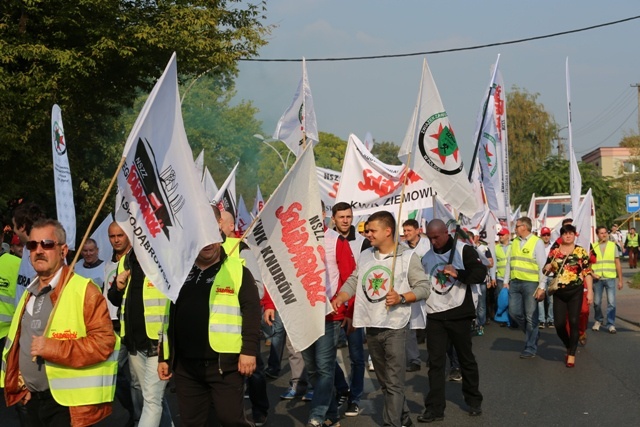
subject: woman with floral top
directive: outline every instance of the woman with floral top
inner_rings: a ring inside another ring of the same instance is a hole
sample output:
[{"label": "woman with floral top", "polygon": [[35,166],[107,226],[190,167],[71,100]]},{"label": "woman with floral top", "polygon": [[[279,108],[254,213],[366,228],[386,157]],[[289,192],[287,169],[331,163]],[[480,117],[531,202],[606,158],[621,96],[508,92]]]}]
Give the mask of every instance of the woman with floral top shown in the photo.
[{"label": "woman with floral top", "polygon": [[[579,334],[578,327],[580,311],[583,297],[583,290],[586,284],[587,292],[587,301],[590,306],[593,301],[593,293],[590,261],[588,251],[575,244],[576,228],[569,224],[561,228],[561,242],[559,246],[551,250],[544,268],[545,272],[553,272],[559,278],[558,289],[553,296],[554,312],[554,322],[557,333],[567,349],[567,353],[565,361],[567,368],[575,367],[575,354],[578,343]],[[569,332],[567,332],[566,323],[568,319]]]}]

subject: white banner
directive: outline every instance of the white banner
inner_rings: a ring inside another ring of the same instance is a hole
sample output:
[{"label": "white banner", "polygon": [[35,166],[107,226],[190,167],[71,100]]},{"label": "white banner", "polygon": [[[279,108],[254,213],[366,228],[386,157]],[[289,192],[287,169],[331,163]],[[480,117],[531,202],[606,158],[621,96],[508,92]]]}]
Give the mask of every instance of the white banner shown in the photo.
[{"label": "white banner", "polygon": [[252,218],[247,208],[242,196],[241,194],[238,204],[238,214],[236,218],[236,222],[235,227],[236,233],[240,236],[245,232],[252,221]]},{"label": "white banner", "polygon": [[343,170],[336,200],[340,202],[346,202],[351,205],[354,216],[368,215],[381,210],[390,211],[397,219],[401,199],[403,199],[402,210],[405,214],[412,210],[432,207],[432,198],[435,193],[432,187],[413,171],[408,171],[403,198],[402,194],[402,183],[407,169],[405,165],[396,166],[385,164],[373,156],[356,136],[352,134],[349,137],[343,165]]},{"label": "white banner", "polygon": [[304,144],[312,143],[316,145],[319,141],[315,111],[311,91],[308,80],[306,68],[306,63],[303,57],[302,68],[303,74],[291,104],[279,120],[275,131],[273,135],[274,139],[283,141],[296,156],[300,154]]},{"label": "white banner", "polygon": [[196,170],[196,176],[203,180],[204,180],[204,150],[203,148],[195,160],[194,163]]},{"label": "white banner", "polygon": [[264,201],[259,185],[257,187],[256,199],[255,197],[253,208],[251,212],[254,218],[258,216],[259,212],[263,209],[264,205]]},{"label": "white banner", "polygon": [[202,178],[202,183],[205,193],[208,202],[212,202],[219,190],[207,166],[205,166],[204,172]]},{"label": "white banner", "polygon": [[326,285],[324,254],[324,231],[321,213],[320,197],[316,175],[313,147],[309,146],[300,156],[275,193],[271,195],[256,221],[248,240],[262,270],[267,278],[265,282],[268,291],[282,319],[288,335],[295,350],[302,351],[324,334],[325,315],[327,311],[328,301],[325,291]]},{"label": "white banner", "polygon": [[570,166],[570,190],[572,211],[577,212],[580,205],[580,200],[582,193],[582,182],[572,141],[572,117],[570,95],[570,86],[569,69],[568,56],[566,59],[566,81],[567,103],[568,125],[568,146]]},{"label": "white banner", "polygon": [[237,217],[236,190],[235,180],[236,178],[236,173],[239,163],[236,163],[233,169],[214,197],[212,202],[217,205],[220,211],[229,211],[235,218]]},{"label": "white banner", "polygon": [[572,223],[576,228],[577,232],[576,243],[589,251],[591,246],[595,239],[595,211],[593,201],[591,187],[585,195],[575,216]]},{"label": "white banner", "polygon": [[167,66],[145,103],[129,135],[123,152],[124,164],[118,176],[118,192],[116,199],[115,219],[128,235],[140,264],[145,274],[158,289],[174,302],[201,249],[207,245],[221,241],[217,222],[196,173],[181,114],[178,90],[176,56],[174,52]]},{"label": "white banner", "polygon": [[52,139],[53,164],[57,215],[57,219],[63,226],[66,232],[66,243],[70,250],[75,250],[76,230],[76,218],[71,175],[67,152],[67,143],[64,131],[60,108],[56,103],[52,109],[51,133]]},{"label": "white banner", "polygon": [[500,157],[501,165],[500,169],[501,179],[501,186],[500,193],[503,198],[504,212],[497,212],[498,217],[507,221],[507,228],[510,228],[510,213],[511,215],[509,175],[510,177],[509,166],[509,159],[507,121],[507,104],[505,87],[503,78],[499,68],[496,74],[495,87],[492,105],[494,109],[494,115],[499,136],[500,144]]},{"label": "white banner", "polygon": [[325,212],[329,218],[332,216],[332,211],[333,205],[337,202],[336,197],[338,193],[339,184],[340,184],[341,173],[330,169],[316,167],[316,171],[319,185],[320,197],[325,206]]},{"label": "white banner", "polygon": [[423,64],[422,77],[416,106],[405,137],[398,154],[399,159],[430,184],[441,199],[446,201],[463,214],[471,217],[477,212],[477,206],[473,191],[463,164],[462,157],[451,125],[425,58]]}]

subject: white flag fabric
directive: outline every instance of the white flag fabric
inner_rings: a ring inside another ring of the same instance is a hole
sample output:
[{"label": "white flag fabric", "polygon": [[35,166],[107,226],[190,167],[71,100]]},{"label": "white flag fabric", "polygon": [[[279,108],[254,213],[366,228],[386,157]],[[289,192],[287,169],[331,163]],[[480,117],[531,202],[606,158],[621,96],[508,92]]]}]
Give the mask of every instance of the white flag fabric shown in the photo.
[{"label": "white flag fabric", "polygon": [[580,205],[580,200],[582,192],[582,184],[581,177],[576,158],[572,142],[572,117],[570,95],[570,88],[569,67],[568,56],[566,59],[566,79],[567,101],[568,125],[568,146],[570,166],[570,190],[572,209],[573,212],[577,212]]},{"label": "white flag fabric", "polygon": [[328,304],[328,299],[325,293],[326,285],[324,253],[324,227],[321,214],[320,197],[316,175],[313,147],[310,146],[303,152],[277,189],[266,203],[249,235],[248,240],[262,270],[268,278],[265,282],[268,291],[282,319],[288,335],[295,350],[302,351],[324,334],[325,316]]},{"label": "white flag fabric", "polygon": [[160,291],[174,302],[201,249],[208,245],[222,241],[214,214],[206,198],[193,164],[193,156],[187,140],[181,113],[178,89],[176,56],[174,52],[163,74],[157,82],[142,109],[129,135],[123,152],[124,164],[118,176],[118,193],[116,197],[115,219],[129,237],[138,260],[145,274]]},{"label": "white flag fabric", "polygon": [[58,221],[62,224],[66,232],[66,243],[70,250],[75,250],[76,230],[76,218],[73,193],[71,173],[67,153],[67,143],[62,120],[60,107],[56,103],[52,109],[51,131],[53,160],[54,179],[56,200],[57,216]]},{"label": "white flag fabric", "polygon": [[298,156],[301,152],[304,144],[312,143],[317,144],[319,140],[314,106],[306,68],[306,63],[303,57],[302,66],[302,72],[303,74],[291,104],[279,120],[272,138],[283,141],[287,145],[294,155]]},{"label": "white flag fabric", "polygon": [[371,132],[367,132],[365,135],[364,141],[363,142],[365,147],[370,151],[373,149],[374,143],[374,141]]},{"label": "white flag fabric", "polygon": [[212,202],[219,190],[208,168],[205,165],[204,173],[202,177],[202,183],[205,193],[208,202]]},{"label": "white flag fabric", "polygon": [[423,63],[422,77],[416,106],[404,140],[398,154],[399,159],[431,185],[441,199],[452,205],[453,208],[470,217],[476,213],[477,207],[472,188],[463,164],[462,157],[455,136],[431,73],[425,59]]},{"label": "white flag fabric", "polygon": [[336,198],[342,173],[329,169],[316,167],[316,172],[318,180],[320,195],[320,197],[325,206],[325,212],[329,218],[332,214],[333,205],[337,202]]},{"label": "white flag fabric", "polygon": [[507,115],[507,102],[504,81],[500,70],[498,69],[496,74],[495,87],[492,105],[494,109],[494,116],[499,137],[500,145],[500,159],[501,165],[500,169],[501,181],[501,192],[503,199],[504,212],[496,212],[498,218],[506,220],[508,229],[511,229],[510,224],[511,205],[510,202],[510,183],[508,138]]},{"label": "white flag fabric", "polygon": [[591,187],[584,197],[577,212],[577,213],[573,219],[573,224],[576,228],[578,234],[576,238],[576,243],[589,251],[591,246],[595,239],[595,212],[593,202]]},{"label": "white flag fabric", "polygon": [[529,217],[532,221],[533,226],[535,227],[535,224],[534,219],[536,218],[535,199],[535,193],[532,193],[527,213],[527,217]]},{"label": "white flag fabric", "polygon": [[495,125],[494,114],[494,109],[489,106],[483,126],[478,155],[478,159],[482,173],[482,182],[487,205],[496,214],[505,213],[505,198],[503,193],[502,175],[501,144],[498,132]]},{"label": "white flag fabric", "polygon": [[216,194],[213,199],[213,203],[218,207],[220,211],[227,211],[237,218],[236,185],[235,186],[236,173],[239,163],[237,163],[225,181]]},{"label": "white flag fabric", "polygon": [[238,214],[236,218],[236,222],[235,227],[236,232],[240,237],[244,233],[252,222],[252,218],[247,208],[242,196],[241,194],[238,204]]},{"label": "white flag fabric", "polygon": [[546,227],[546,223],[548,212],[548,206],[549,202],[547,201],[540,212],[537,219],[538,225],[538,229],[543,228],[541,227]]},{"label": "white flag fabric", "polygon": [[[380,210],[386,210],[398,218],[400,202],[403,198],[402,210],[406,212],[417,209],[432,207],[432,198],[435,194],[433,188],[419,176],[404,165],[396,166],[385,164],[371,154],[357,137],[351,133],[349,137],[341,175],[341,180],[336,198],[340,202],[345,202],[351,205],[354,216],[367,215]],[[407,174],[404,197],[401,197],[404,175]]]},{"label": "white flag fabric", "polygon": [[445,222],[451,235],[456,231],[458,220],[460,218],[460,225],[467,228],[471,227],[471,220],[464,216],[456,217],[454,209],[448,204],[436,196],[434,197],[433,218],[436,219],[440,219]]},{"label": "white flag fabric", "polygon": [[196,170],[196,176],[202,178],[200,179],[204,179],[204,150],[203,148],[197,157],[194,162]]},{"label": "white flag fabric", "polygon": [[521,212],[521,206],[519,205],[517,209],[513,212],[510,219],[511,219],[511,223],[515,223],[515,221],[521,217],[522,217]]},{"label": "white flag fabric", "polygon": [[256,199],[255,197],[253,208],[251,212],[254,218],[258,216],[259,212],[261,211],[264,206],[264,201],[259,185],[257,187]]}]

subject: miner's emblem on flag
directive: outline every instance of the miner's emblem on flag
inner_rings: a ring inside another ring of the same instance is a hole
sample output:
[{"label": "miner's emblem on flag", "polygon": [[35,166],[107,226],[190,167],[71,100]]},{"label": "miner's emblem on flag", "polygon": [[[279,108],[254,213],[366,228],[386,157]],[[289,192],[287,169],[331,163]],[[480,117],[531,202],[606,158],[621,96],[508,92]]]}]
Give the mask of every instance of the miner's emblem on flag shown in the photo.
[{"label": "miner's emblem on flag", "polygon": [[458,147],[453,130],[448,120],[446,112],[441,112],[430,116],[420,129],[418,144],[421,154],[427,164],[428,164],[437,171],[447,175],[455,175],[462,171],[463,166]]},{"label": "miner's emblem on flag", "polygon": [[432,278],[432,291],[433,291],[440,295],[445,295],[449,293],[455,283],[455,279],[449,276],[444,273],[444,267],[447,263],[442,262],[437,264],[431,269],[430,274]]},{"label": "miner's emblem on flag", "polygon": [[58,155],[64,155],[67,149],[66,144],[64,138],[64,132],[60,125],[56,121],[53,126],[54,130],[55,146],[55,150]]},{"label": "miner's emblem on flag", "polygon": [[374,266],[364,274],[362,282],[362,287],[368,301],[374,303],[382,302],[386,300],[386,296],[391,287],[391,271],[387,268],[383,266]]}]

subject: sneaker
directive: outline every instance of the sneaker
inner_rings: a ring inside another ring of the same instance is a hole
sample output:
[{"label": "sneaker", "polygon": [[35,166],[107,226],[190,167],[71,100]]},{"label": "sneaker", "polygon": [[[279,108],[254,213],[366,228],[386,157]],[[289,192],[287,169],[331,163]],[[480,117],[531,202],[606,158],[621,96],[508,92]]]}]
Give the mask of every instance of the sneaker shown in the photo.
[{"label": "sneaker", "polygon": [[477,336],[483,336],[484,334],[484,328],[483,326],[479,326],[477,329],[476,334],[477,332]]},{"label": "sneaker", "polygon": [[480,416],[482,413],[482,409],[479,407],[470,407],[469,410],[469,415],[472,416]]},{"label": "sneaker", "polygon": [[348,390],[346,393],[342,394],[338,394],[336,398],[338,408],[339,408],[346,403],[347,403],[349,394]]},{"label": "sneaker", "polygon": [[321,425],[324,427],[340,427],[340,422],[338,421],[332,422],[332,421],[328,419]]},{"label": "sneaker", "polygon": [[458,382],[462,381],[462,377],[460,369],[452,369],[449,374],[448,378],[446,379],[449,381]]},{"label": "sneaker", "polygon": [[287,391],[284,393],[280,395],[280,399],[287,400],[292,400],[299,395],[293,387],[289,387]]},{"label": "sneaker", "polygon": [[553,329],[555,328],[554,322],[552,321],[548,321],[547,323],[547,327]]},{"label": "sneaker", "polygon": [[359,407],[357,403],[350,403],[348,406],[347,410],[345,412],[345,416],[350,417],[354,417],[358,415],[359,415]]},{"label": "sneaker", "polygon": [[368,364],[368,370],[371,372],[375,371],[375,369],[373,363],[371,359],[369,359]]},{"label": "sneaker", "polygon": [[310,401],[313,399],[314,391],[312,390],[303,395],[302,400],[303,401]]},{"label": "sneaker", "polygon": [[307,423],[306,427],[320,427],[324,424],[316,420],[311,420]]},{"label": "sneaker", "polygon": [[592,330],[595,331],[599,331],[601,326],[602,326],[601,322],[597,321],[596,320],[593,326],[592,325]]},{"label": "sneaker", "polygon": [[267,420],[267,415],[264,415],[260,414],[262,415],[257,415],[253,416],[254,424],[256,427],[260,427],[265,425]]},{"label": "sneaker", "polygon": [[421,369],[421,365],[417,363],[410,363],[406,368],[406,372],[415,372],[420,370]]},{"label": "sneaker", "polygon": [[539,322],[539,324],[538,328],[541,329],[545,329],[545,322]]},{"label": "sneaker", "polygon": [[436,421],[440,421],[444,420],[444,415],[442,414],[436,414],[432,412],[429,410],[425,410],[422,414],[417,417],[418,422],[430,423]]},{"label": "sneaker", "polygon": [[616,334],[616,329],[614,325],[610,325],[608,329],[609,333],[614,334]]}]

